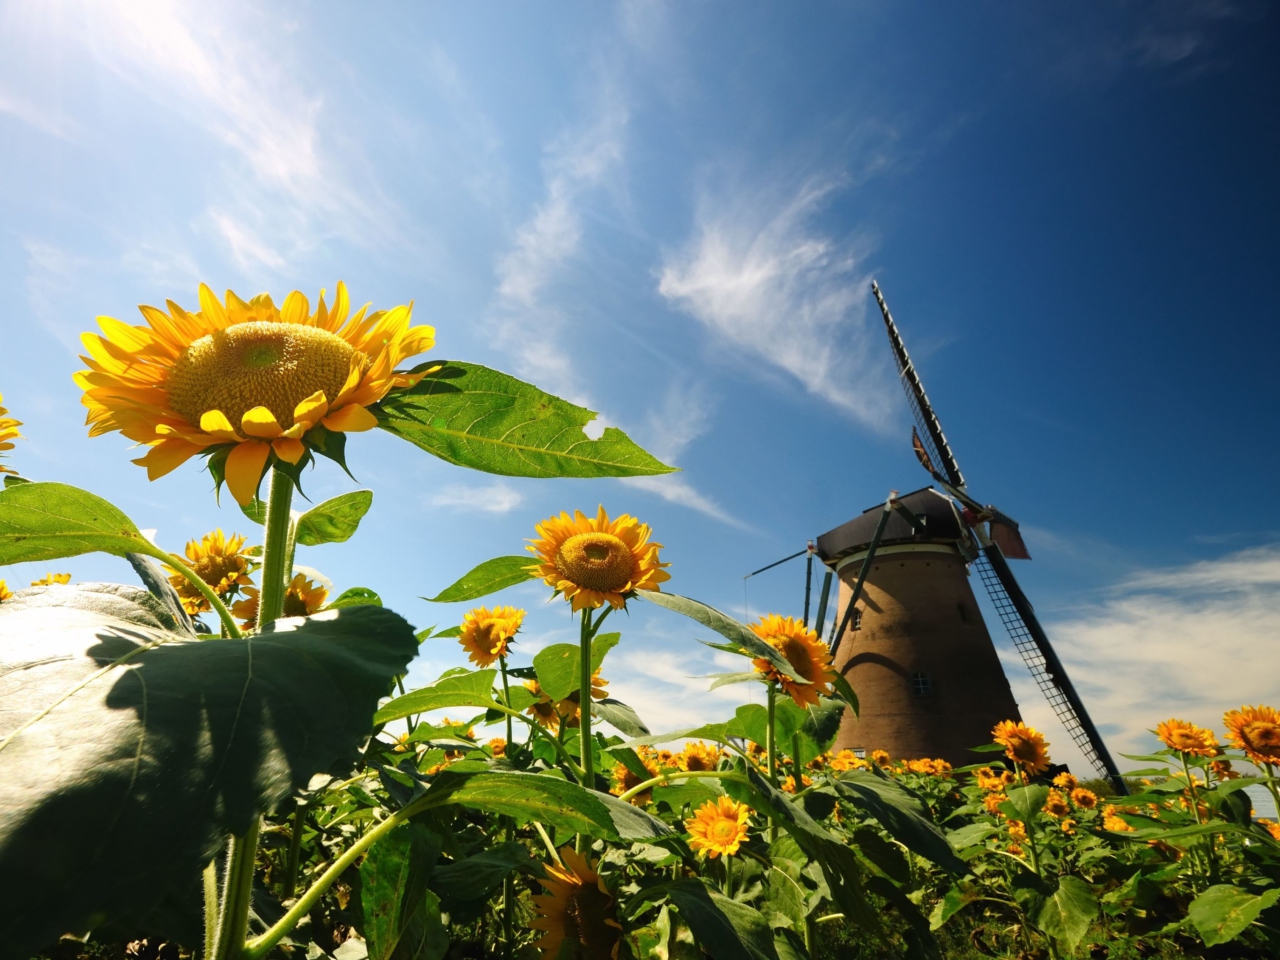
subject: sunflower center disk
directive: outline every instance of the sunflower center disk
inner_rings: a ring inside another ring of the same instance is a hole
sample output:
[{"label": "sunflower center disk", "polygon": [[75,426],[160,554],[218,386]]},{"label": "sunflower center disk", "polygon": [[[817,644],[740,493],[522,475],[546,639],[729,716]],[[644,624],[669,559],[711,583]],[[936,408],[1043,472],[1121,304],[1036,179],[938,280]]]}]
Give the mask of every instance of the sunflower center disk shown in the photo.
[{"label": "sunflower center disk", "polygon": [[209,334],[193,342],[175,362],[168,381],[168,392],[173,409],[191,424],[198,426],[203,413],[219,409],[239,431],[244,413],[260,405],[269,409],[284,429],[294,425],[293,412],[299,402],[322,390],[331,403],[341,391],[349,374],[353,348],[338,336],[313,327],[269,321],[251,321]]},{"label": "sunflower center disk", "polygon": [[812,680],[815,674],[812,657],[808,648],[801,640],[793,637],[783,637],[778,643],[778,650],[790,664],[797,674],[807,680]]},{"label": "sunflower center disk", "polygon": [[621,930],[606,922],[610,898],[599,890],[594,884],[584,884],[571,894],[566,912],[566,932],[569,938],[577,941],[579,948],[573,955],[588,960],[612,960]]},{"label": "sunflower center disk", "polygon": [[556,567],[566,580],[585,588],[607,593],[619,592],[631,582],[635,564],[634,557],[626,544],[618,537],[605,533],[587,533],[571,536],[562,544],[555,557]]}]

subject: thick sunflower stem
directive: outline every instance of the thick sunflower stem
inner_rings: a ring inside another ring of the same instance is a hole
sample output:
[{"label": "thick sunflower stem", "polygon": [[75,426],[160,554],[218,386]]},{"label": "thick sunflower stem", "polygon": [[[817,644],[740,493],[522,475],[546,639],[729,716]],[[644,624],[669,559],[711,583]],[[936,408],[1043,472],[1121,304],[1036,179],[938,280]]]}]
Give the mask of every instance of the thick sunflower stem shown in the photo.
[{"label": "thick sunflower stem", "polygon": [[[776,682],[770,681],[767,685],[767,711],[766,752],[768,777],[772,786],[776,789],[778,785],[776,766],[776,734],[775,730],[776,710]],[[771,822],[769,830],[770,844],[777,840],[778,831],[776,825]]]},{"label": "thick sunflower stem", "polygon": [[594,761],[591,737],[592,676],[591,661],[591,644],[593,636],[590,607],[582,610],[580,640],[579,710],[581,754],[580,760],[583,772],[583,785],[589,790],[595,790]]},{"label": "thick sunflower stem", "polygon": [[[227,867],[222,894],[218,928],[209,960],[237,960],[244,955],[260,825],[260,819],[256,819],[243,836],[232,838],[228,849]],[[283,609],[286,573],[290,565],[291,507],[294,481],[279,469],[272,469],[266,519],[261,592],[259,598],[257,633],[261,632],[279,617]]]},{"label": "thick sunflower stem", "polygon": [[[499,659],[505,706],[510,709],[511,701],[506,656],[502,655]],[[506,750],[510,750],[513,738],[513,722],[512,717],[509,712],[506,716]]]}]

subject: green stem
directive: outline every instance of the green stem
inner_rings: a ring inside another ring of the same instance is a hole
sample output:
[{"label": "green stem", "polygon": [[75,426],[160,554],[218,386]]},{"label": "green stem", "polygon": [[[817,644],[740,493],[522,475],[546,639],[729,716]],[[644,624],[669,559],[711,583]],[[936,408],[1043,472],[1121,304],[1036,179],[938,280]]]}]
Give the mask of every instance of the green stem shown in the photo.
[{"label": "green stem", "polygon": [[299,871],[302,839],[306,821],[306,807],[302,804],[298,804],[295,810],[291,827],[290,843],[281,897],[282,900],[288,900],[294,895]]},{"label": "green stem", "polygon": [[272,927],[243,946],[242,960],[260,960],[304,918],[328,888],[370,847],[393,829],[433,803],[439,802],[437,798],[424,795],[388,817],[366,833],[334,862]]},{"label": "green stem", "polygon": [[[233,837],[230,841],[218,930],[210,960],[238,960],[244,955],[260,825],[260,817],[242,837]],[[256,630],[260,633],[281,615],[286,588],[285,577],[289,563],[293,483],[291,478],[279,469],[272,469],[267,507],[261,589]]]},{"label": "green stem", "polygon": [[[1198,825],[1204,822],[1199,810],[1198,795],[1192,773],[1187,762],[1185,753],[1179,751],[1179,756],[1184,774],[1188,785],[1187,790],[1190,796],[1192,812]],[[1213,834],[1208,835],[1208,856],[1203,866],[1205,874],[1206,884],[1211,884],[1213,880],[1215,855]],[[1193,860],[1197,862],[1201,859],[1197,850],[1193,856]]]},{"label": "green stem", "polygon": [[732,856],[726,853],[724,857],[725,881],[724,894],[727,898],[732,899]]},{"label": "green stem", "polygon": [[[776,768],[776,735],[775,731],[776,711],[776,682],[770,681],[767,685],[767,719],[766,742],[767,766],[769,780],[772,786],[777,790],[778,784]],[[771,820],[769,830],[769,840],[771,844],[777,840],[778,832],[776,824]]]},{"label": "green stem", "polygon": [[1275,781],[1276,773],[1275,767],[1270,763],[1264,763],[1267,775],[1270,779],[1267,785],[1273,797],[1275,803],[1278,818],[1280,818],[1280,788]]},{"label": "green stem", "polygon": [[583,784],[588,790],[595,790],[594,761],[591,739],[592,674],[591,663],[591,643],[593,635],[590,608],[582,609],[580,637],[579,716],[581,755],[581,763],[584,777]]},{"label": "green stem", "polygon": [[211,956],[214,942],[217,936],[219,911],[218,894],[217,863],[216,859],[208,864],[203,872],[203,889],[205,913],[205,956]]},{"label": "green stem", "polygon": [[623,793],[618,799],[623,802],[627,802],[635,796],[672,780],[677,780],[701,778],[711,778],[736,781],[749,784],[750,782],[746,777],[733,771],[689,771],[667,770],[648,780],[644,781]]},{"label": "green stem", "polygon": [[226,632],[231,638],[240,639],[243,635],[234,618],[219,596],[197,573],[174,555],[167,554],[158,548],[145,552],[162,561],[183,575],[202,595],[209,603],[218,616]]},{"label": "green stem", "polygon": [[[510,709],[510,692],[506,658],[505,655],[499,657],[501,675],[505,705]],[[507,749],[510,750],[513,738],[513,726],[512,717],[508,714],[506,717],[506,737]]]},{"label": "green stem", "polygon": [[[570,769],[579,782],[584,782],[585,774],[559,738],[549,733],[537,724],[518,712],[502,705],[490,706],[509,717],[522,720],[528,724],[532,733],[546,739],[555,748],[561,759]],[[562,733],[564,729],[562,725],[561,729]]]}]

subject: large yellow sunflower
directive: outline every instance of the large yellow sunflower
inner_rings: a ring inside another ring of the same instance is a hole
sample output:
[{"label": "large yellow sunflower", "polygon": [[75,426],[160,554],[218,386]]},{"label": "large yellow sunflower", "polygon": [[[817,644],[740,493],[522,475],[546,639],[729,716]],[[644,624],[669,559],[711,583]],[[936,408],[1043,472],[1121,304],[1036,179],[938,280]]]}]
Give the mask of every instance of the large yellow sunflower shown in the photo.
[{"label": "large yellow sunflower", "polygon": [[1158,724],[1155,732],[1160,740],[1168,747],[1192,755],[1211,758],[1217,755],[1220,750],[1213,732],[1184,720],[1171,718]]},{"label": "large yellow sunflower", "polygon": [[479,607],[465,613],[459,638],[459,642],[468,655],[469,660],[483,669],[507,654],[512,640],[521,627],[526,611],[509,606],[500,606],[493,608]]},{"label": "large yellow sunflower", "polygon": [[[185,553],[189,565],[220,598],[231,596],[241,587],[252,586],[252,580],[247,576],[251,561],[243,551],[245,537],[235,533],[228,539],[220,528],[186,544]],[[169,579],[176,590],[187,613],[192,616],[211,609],[207,600],[183,575],[174,571]]]},{"label": "large yellow sunflower", "polygon": [[301,291],[290,292],[279,310],[265,293],[246,303],[230,290],[222,304],[206,284],[199,287],[200,311],[192,313],[167,300],[168,312],[141,305],[146,325],[130,326],[110,317],[98,318],[103,334],[86,334],[81,338],[90,355],[81,358],[89,368],[74,375],[83,391],[91,437],[115,430],[152,449],[137,461],[154,481],[201,452],[225,456],[224,479],[240,504],[250,502],[271,459],[297,465],[320,441],[313,428],[345,433],[376,427],[376,418],[366,407],[382,399],[391,389],[413,385],[424,375],[394,370],[397,364],[434,346],[433,327],[410,327],[411,305],[365,315],[366,307],[351,315],[346,287],[340,281],[332,310],[327,307],[322,293],[315,314]]},{"label": "large yellow sunflower", "polygon": [[716,770],[724,753],[720,746],[698,741],[689,741],[675,759],[679,769],[685,771],[712,771]]},{"label": "large yellow sunflower", "polygon": [[1049,768],[1050,759],[1047,750],[1048,744],[1038,731],[1020,722],[1006,720],[998,723],[993,730],[993,740],[1005,747],[1005,756],[1019,765],[1027,775],[1037,774]]},{"label": "large yellow sunflower", "polygon": [[563,867],[546,865],[547,878],[539,880],[547,893],[532,897],[537,915],[529,926],[544,933],[536,944],[545,960],[556,960],[565,942],[569,942],[568,955],[576,960],[616,960],[622,929],[616,918],[616,901],[591,863],[574,851],[570,845],[559,850]]},{"label": "large yellow sunflower", "polygon": [[[321,584],[315,583],[301,573],[297,573],[287,587],[283,601],[282,617],[306,617],[318,611],[324,604],[329,591]],[[254,587],[244,588],[245,598],[232,605],[230,612],[243,619],[242,628],[248,630],[256,629],[260,591]]]},{"label": "large yellow sunflower", "polygon": [[770,614],[761,618],[760,622],[750,626],[754,633],[781,653],[797,674],[809,683],[801,684],[779,672],[770,661],[760,658],[752,660],[755,669],[769,680],[777,682],[799,707],[816,705],[820,694],[833,693],[832,681],[837,677],[831,666],[831,654],[826,644],[810,629],[794,618]]},{"label": "large yellow sunflower", "polygon": [[708,800],[698,808],[693,817],[685,821],[685,828],[690,834],[689,847],[697,852],[706,854],[713,859],[722,854],[729,856],[737,853],[740,844],[747,839],[750,808],[726,796],[721,796],[713,800]]},{"label": "large yellow sunflower", "polygon": [[1260,705],[1256,706],[1243,706],[1238,710],[1228,711],[1224,716],[1224,723],[1227,729],[1229,742],[1244,750],[1248,759],[1257,764],[1280,764],[1280,712],[1271,707]]},{"label": "large yellow sunflower", "polygon": [[538,563],[528,569],[570,600],[574,612],[587,608],[597,608],[608,602],[614,610],[624,607],[627,598],[638,590],[660,590],[659,584],[670,579],[664,568],[670,564],[660,562],[658,552],[662,545],[649,542],[651,528],[625,513],[611,521],[601,505],[594,520],[576,510],[573,518],[564,512],[537,525],[536,531],[541,539],[531,540],[527,549],[538,557]]},{"label": "large yellow sunflower", "polygon": [[[12,441],[22,437],[17,428],[22,425],[21,421],[7,417],[7,409],[0,405],[0,453],[14,448]],[[0,473],[15,473],[17,472],[0,464]],[[3,401],[3,395],[0,395],[0,404]]]}]

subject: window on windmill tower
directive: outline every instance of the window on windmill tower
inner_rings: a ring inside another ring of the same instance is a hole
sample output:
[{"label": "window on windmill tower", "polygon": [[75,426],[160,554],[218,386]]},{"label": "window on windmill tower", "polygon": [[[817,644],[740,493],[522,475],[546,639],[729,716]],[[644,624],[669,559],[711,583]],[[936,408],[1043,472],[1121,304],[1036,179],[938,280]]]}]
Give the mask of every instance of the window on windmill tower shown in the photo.
[{"label": "window on windmill tower", "polygon": [[919,697],[927,697],[932,695],[932,684],[929,675],[921,672],[914,672],[910,678],[911,689],[913,695]]},{"label": "window on windmill tower", "polygon": [[853,752],[855,757],[861,759],[865,759],[866,755],[866,748],[853,748]]},{"label": "window on windmill tower", "polygon": [[855,608],[851,621],[851,629],[854,631],[860,630],[862,619],[862,608]]}]

